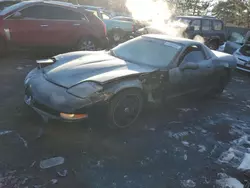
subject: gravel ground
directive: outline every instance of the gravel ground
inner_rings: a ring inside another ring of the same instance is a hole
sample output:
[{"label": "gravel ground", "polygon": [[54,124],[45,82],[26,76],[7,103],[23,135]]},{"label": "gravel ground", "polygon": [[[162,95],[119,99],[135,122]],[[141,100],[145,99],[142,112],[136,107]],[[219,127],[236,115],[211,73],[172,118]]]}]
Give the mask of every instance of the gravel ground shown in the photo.
[{"label": "gravel ground", "polygon": [[[153,188],[199,187],[197,188],[225,187],[227,180],[237,184],[237,188],[242,186],[237,180],[242,182],[247,179],[243,175],[243,171],[248,169],[248,162],[242,162],[248,160],[248,149],[250,145],[249,137],[250,131],[250,97],[249,78],[246,74],[235,73],[232,81],[219,99],[209,100],[183,100],[176,101],[161,109],[147,110],[140,118],[136,126],[122,131],[110,131],[103,121],[91,120],[78,124],[70,124],[53,121],[45,125],[39,116],[23,104],[23,81],[25,76],[35,65],[34,59],[38,57],[18,54],[14,56],[1,59],[0,80],[1,89],[0,94],[0,153],[0,188],[55,187],[66,188],[71,187],[100,188]],[[40,161],[58,156],[65,158],[63,164],[47,169],[40,168]],[[44,127],[44,134],[40,136],[41,127]]]}]

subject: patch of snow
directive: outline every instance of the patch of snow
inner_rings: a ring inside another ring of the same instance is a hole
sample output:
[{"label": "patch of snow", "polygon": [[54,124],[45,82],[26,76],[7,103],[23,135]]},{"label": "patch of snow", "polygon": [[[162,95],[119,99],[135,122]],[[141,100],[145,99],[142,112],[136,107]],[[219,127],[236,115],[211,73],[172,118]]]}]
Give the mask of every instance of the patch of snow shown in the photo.
[{"label": "patch of snow", "polygon": [[187,147],[189,147],[189,142],[185,141],[182,141],[182,144]]},{"label": "patch of snow", "polygon": [[56,179],[52,179],[50,180],[51,184],[57,184],[58,182],[58,180]]},{"label": "patch of snow", "polygon": [[49,168],[60,165],[64,163],[64,158],[62,157],[56,157],[48,159],[47,159],[40,162],[40,168],[44,169]]},{"label": "patch of snow", "polygon": [[182,186],[187,188],[191,188],[196,187],[196,183],[192,180],[182,180],[181,183]]},{"label": "patch of snow", "polygon": [[188,157],[186,153],[183,158],[185,159],[183,160],[187,160]]},{"label": "patch of snow", "polygon": [[221,188],[242,188],[244,187],[242,183],[236,179],[231,177],[227,178],[225,178],[218,180],[216,180],[216,184]]},{"label": "patch of snow", "polygon": [[185,132],[174,133],[170,132],[168,133],[169,137],[173,137],[177,139],[181,138],[185,136],[189,135],[189,132],[185,131]]},{"label": "patch of snow", "polygon": [[235,157],[234,153],[230,151],[225,151],[227,152],[222,153],[222,155],[220,156],[218,161],[221,163],[228,163]]},{"label": "patch of snow", "polygon": [[238,168],[240,170],[249,170],[250,168],[250,154],[249,153],[245,153],[243,160]]},{"label": "patch of snow", "polygon": [[202,152],[201,153],[206,151],[206,147],[203,145],[198,145],[199,149],[198,152]]},{"label": "patch of snow", "polygon": [[0,131],[0,136],[5,135],[13,132],[9,130],[5,131]]},{"label": "patch of snow", "polygon": [[234,141],[235,144],[240,145],[249,145],[250,147],[250,144],[249,137],[250,139],[249,135],[245,135],[243,136],[239,139]]}]

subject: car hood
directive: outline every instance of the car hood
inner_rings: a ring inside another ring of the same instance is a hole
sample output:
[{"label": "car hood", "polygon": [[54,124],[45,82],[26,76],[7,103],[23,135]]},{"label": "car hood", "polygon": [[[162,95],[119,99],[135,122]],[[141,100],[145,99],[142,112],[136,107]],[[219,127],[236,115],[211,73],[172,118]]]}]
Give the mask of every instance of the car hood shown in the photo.
[{"label": "car hood", "polygon": [[141,73],[153,72],[156,68],[151,67],[143,65],[136,64],[125,61],[110,55],[107,53],[94,53],[92,54],[87,54],[82,57],[73,60],[65,61],[62,59],[57,60],[54,64],[44,68],[44,74],[46,79],[56,84],[64,87],[69,88],[82,82],[87,81],[93,81],[101,83],[107,82],[114,79],[119,78],[126,76],[133,75]]}]

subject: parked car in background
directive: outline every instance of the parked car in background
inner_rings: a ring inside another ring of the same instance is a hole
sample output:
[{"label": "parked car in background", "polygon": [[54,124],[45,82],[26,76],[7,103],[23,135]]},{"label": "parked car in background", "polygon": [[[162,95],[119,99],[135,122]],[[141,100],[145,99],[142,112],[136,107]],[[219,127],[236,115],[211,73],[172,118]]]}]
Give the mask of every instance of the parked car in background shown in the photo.
[{"label": "parked car in background", "polygon": [[210,48],[216,51],[219,47],[221,45],[225,42],[226,38],[224,30],[224,24],[222,20],[217,19],[213,17],[205,16],[179,16],[175,18],[175,20],[179,20],[187,25],[187,27],[184,34],[187,38],[192,39],[197,35],[202,36],[205,40],[205,44]]},{"label": "parked car in background", "polygon": [[51,1],[24,1],[6,8],[0,12],[0,54],[10,48],[41,47],[58,47],[73,48],[77,50],[95,50],[99,48],[103,48],[107,45],[106,30],[105,24],[99,19],[86,11],[79,10],[78,7],[70,3]]},{"label": "parked car in background", "polygon": [[236,59],[231,55],[219,52],[213,51],[201,43],[186,39],[170,37],[166,35],[144,35],[128,41],[127,41],[108,51],[82,52],[74,52],[63,54],[44,60],[37,60],[38,68],[33,69],[26,77],[24,82],[25,90],[25,102],[46,119],[49,118],[72,122],[81,120],[92,117],[97,118],[103,114],[107,117],[110,128],[124,128],[133,125],[143,108],[144,104],[149,103],[159,105],[179,96],[190,94],[203,94],[209,97],[215,97],[220,95],[230,80],[231,76],[231,70],[236,67]]},{"label": "parked car in background", "polygon": [[147,26],[142,28],[141,28],[137,30],[134,32],[133,32],[132,36],[135,37],[136,37],[147,34],[165,34],[165,32],[158,28],[153,26]]},{"label": "parked car in background", "polygon": [[116,17],[112,17],[111,20],[115,20],[126,21],[133,22],[134,24],[134,31],[136,31],[141,28],[148,26],[149,26],[149,22],[137,20],[132,17],[122,16],[114,16]]},{"label": "parked car in background", "polygon": [[229,36],[227,42],[225,44],[224,52],[229,54],[233,54],[236,50],[242,47],[242,46],[245,42],[245,37],[240,33],[236,32],[232,32]]},{"label": "parked car in background", "polygon": [[107,33],[109,38],[111,42],[116,42],[114,43],[121,42],[124,38],[124,37],[132,33],[136,29],[135,26],[134,22],[129,21],[119,20],[112,19],[112,18],[103,8],[99,7],[90,6],[82,5],[81,7],[85,9],[86,10],[90,11],[101,19],[102,19],[105,24],[107,29]]},{"label": "parked car in background", "polygon": [[0,11],[1,11],[6,8],[10,6],[20,2],[19,0],[0,0]]},{"label": "parked car in background", "polygon": [[233,54],[237,59],[238,60],[237,63],[237,69],[250,73],[250,44],[245,44],[242,46],[233,53]]}]

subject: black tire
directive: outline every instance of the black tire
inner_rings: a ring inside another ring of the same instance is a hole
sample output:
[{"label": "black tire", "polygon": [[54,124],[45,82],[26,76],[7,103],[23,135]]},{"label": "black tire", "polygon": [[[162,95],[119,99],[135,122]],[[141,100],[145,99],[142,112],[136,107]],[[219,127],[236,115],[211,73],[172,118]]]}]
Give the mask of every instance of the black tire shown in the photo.
[{"label": "black tire", "polygon": [[118,93],[118,94],[111,99],[108,110],[108,124],[110,128],[115,129],[121,129],[126,128],[134,124],[140,114],[142,110],[143,102],[143,97],[141,91],[137,89],[128,89]]},{"label": "black tire", "polygon": [[125,34],[125,32],[124,31],[120,29],[115,29],[117,30],[114,30],[110,32],[109,37],[111,41],[111,42],[116,44],[123,41]]},{"label": "black tire", "polygon": [[81,51],[95,51],[97,48],[96,43],[93,39],[89,38],[83,38],[79,40],[76,47],[76,50]]},{"label": "black tire", "polygon": [[219,42],[217,40],[213,40],[209,42],[208,42],[207,46],[211,49],[213,50],[217,50],[219,47]]},{"label": "black tire", "polygon": [[207,95],[210,98],[219,98],[223,92],[228,82],[230,77],[230,73],[226,73],[228,74],[225,77],[221,77],[218,83],[218,85],[211,89]]}]

